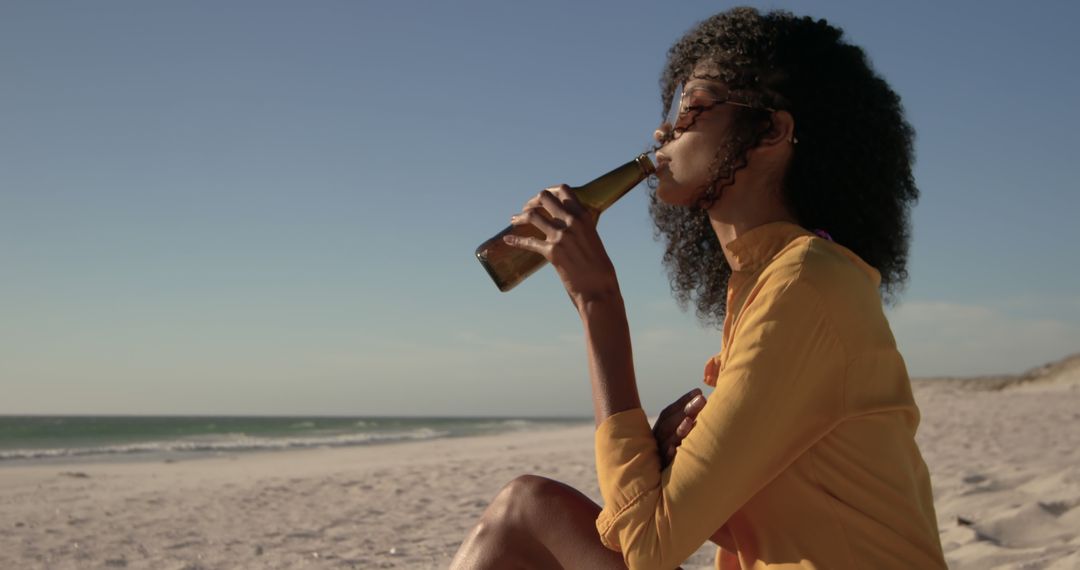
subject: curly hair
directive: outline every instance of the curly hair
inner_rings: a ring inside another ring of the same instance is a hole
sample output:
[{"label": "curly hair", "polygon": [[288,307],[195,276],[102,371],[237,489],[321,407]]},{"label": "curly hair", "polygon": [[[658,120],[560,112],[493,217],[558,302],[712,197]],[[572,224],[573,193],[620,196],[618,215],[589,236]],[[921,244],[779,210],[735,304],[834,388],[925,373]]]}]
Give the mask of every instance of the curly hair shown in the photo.
[{"label": "curly hair", "polygon": [[[912,175],[914,131],[905,118],[900,98],[872,68],[862,49],[844,41],[842,30],[825,22],[779,10],[763,14],[752,8],[734,8],[699,23],[670,48],[660,82],[664,115],[668,114],[677,85],[685,82],[699,61],[716,65],[717,79],[761,105],[789,111],[795,119],[795,135],[798,141],[783,181],[782,197],[801,226],[825,231],[880,272],[883,300],[894,303],[908,276],[906,268],[910,236],[909,209],[920,196]],[[731,271],[705,211],[746,164],[748,153],[771,127],[770,112],[737,107],[727,142],[717,150],[703,204],[690,208],[665,205],[656,198],[656,179],[651,180],[650,210],[654,223],[654,238],[667,241],[663,260],[674,296],[684,310],[692,300],[703,324],[720,325],[726,311],[726,290]]]}]

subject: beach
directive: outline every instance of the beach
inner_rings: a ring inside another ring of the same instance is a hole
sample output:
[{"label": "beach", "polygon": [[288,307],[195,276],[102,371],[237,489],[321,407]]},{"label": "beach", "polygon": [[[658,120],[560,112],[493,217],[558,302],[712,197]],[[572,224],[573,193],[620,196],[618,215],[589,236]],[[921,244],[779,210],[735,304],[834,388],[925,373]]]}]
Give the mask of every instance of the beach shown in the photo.
[{"label": "beach", "polygon": [[[0,465],[0,568],[138,568],[179,570],[249,568],[446,568],[465,534],[497,491],[516,476],[530,472],[567,482],[599,502],[593,455],[592,424],[538,428],[488,435],[362,446],[222,454],[198,459],[81,461]],[[931,473],[942,543],[951,569],[1010,568],[1076,570],[1080,565],[1080,358],[1075,357],[1021,375],[980,378],[925,379],[912,382],[923,417],[917,438]],[[716,546],[707,543],[685,562],[684,568],[711,568]]]}]

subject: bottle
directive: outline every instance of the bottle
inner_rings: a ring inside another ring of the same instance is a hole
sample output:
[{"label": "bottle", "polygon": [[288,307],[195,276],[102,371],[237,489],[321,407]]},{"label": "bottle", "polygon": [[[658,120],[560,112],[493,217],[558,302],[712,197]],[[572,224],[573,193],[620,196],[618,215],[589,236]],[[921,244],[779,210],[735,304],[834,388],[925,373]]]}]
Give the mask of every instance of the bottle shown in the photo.
[{"label": "bottle", "polygon": [[[532,224],[511,225],[483,243],[476,250],[475,255],[502,292],[510,290],[545,264],[547,260],[540,254],[510,246],[503,241],[503,237],[509,234],[546,239],[545,235]],[[571,189],[582,204],[598,215],[656,170],[647,155],[643,154],[633,160],[582,186]]]}]

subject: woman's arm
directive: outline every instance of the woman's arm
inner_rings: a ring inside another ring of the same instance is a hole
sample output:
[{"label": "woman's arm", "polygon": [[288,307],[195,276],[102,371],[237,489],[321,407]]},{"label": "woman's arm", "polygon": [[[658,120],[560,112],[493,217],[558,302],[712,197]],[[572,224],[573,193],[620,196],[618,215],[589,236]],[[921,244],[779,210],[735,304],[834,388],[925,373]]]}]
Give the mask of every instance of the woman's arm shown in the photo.
[{"label": "woman's arm", "polygon": [[598,425],[615,413],[641,407],[633,367],[631,342],[624,305],[613,266],[596,231],[596,217],[585,210],[566,185],[545,190],[526,203],[521,214],[511,217],[513,225],[532,224],[545,234],[546,240],[506,235],[507,244],[541,254],[554,266],[579,314],[584,325],[592,389],[595,420]]},{"label": "woman's arm", "polygon": [[734,513],[833,427],[842,415],[845,354],[830,324],[821,299],[812,287],[798,282],[796,276],[781,276],[764,283],[755,301],[745,308],[714,391],[668,469],[661,470],[654,441],[644,413],[636,408],[612,415],[596,429],[596,463],[604,507],[596,523],[604,545],[622,552],[629,567],[655,568],[674,567],[710,538]]},{"label": "woman's arm", "polygon": [[617,292],[613,296],[587,301],[578,307],[584,328],[590,375],[595,419],[598,426],[609,417],[617,413],[641,407],[634,371],[630,335],[623,300]]}]

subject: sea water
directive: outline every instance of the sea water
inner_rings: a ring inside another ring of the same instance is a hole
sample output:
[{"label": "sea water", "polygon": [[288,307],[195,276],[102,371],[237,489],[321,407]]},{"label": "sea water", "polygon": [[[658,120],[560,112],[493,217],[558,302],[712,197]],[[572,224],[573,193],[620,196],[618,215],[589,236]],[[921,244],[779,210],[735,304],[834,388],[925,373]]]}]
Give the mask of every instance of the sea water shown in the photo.
[{"label": "sea water", "polygon": [[581,424],[590,420],[579,418],[342,417],[170,416],[0,416],[0,465],[30,462],[44,462],[72,460],[147,459],[171,459],[230,453],[328,447],[340,447],[426,440],[449,437],[462,437]]}]

